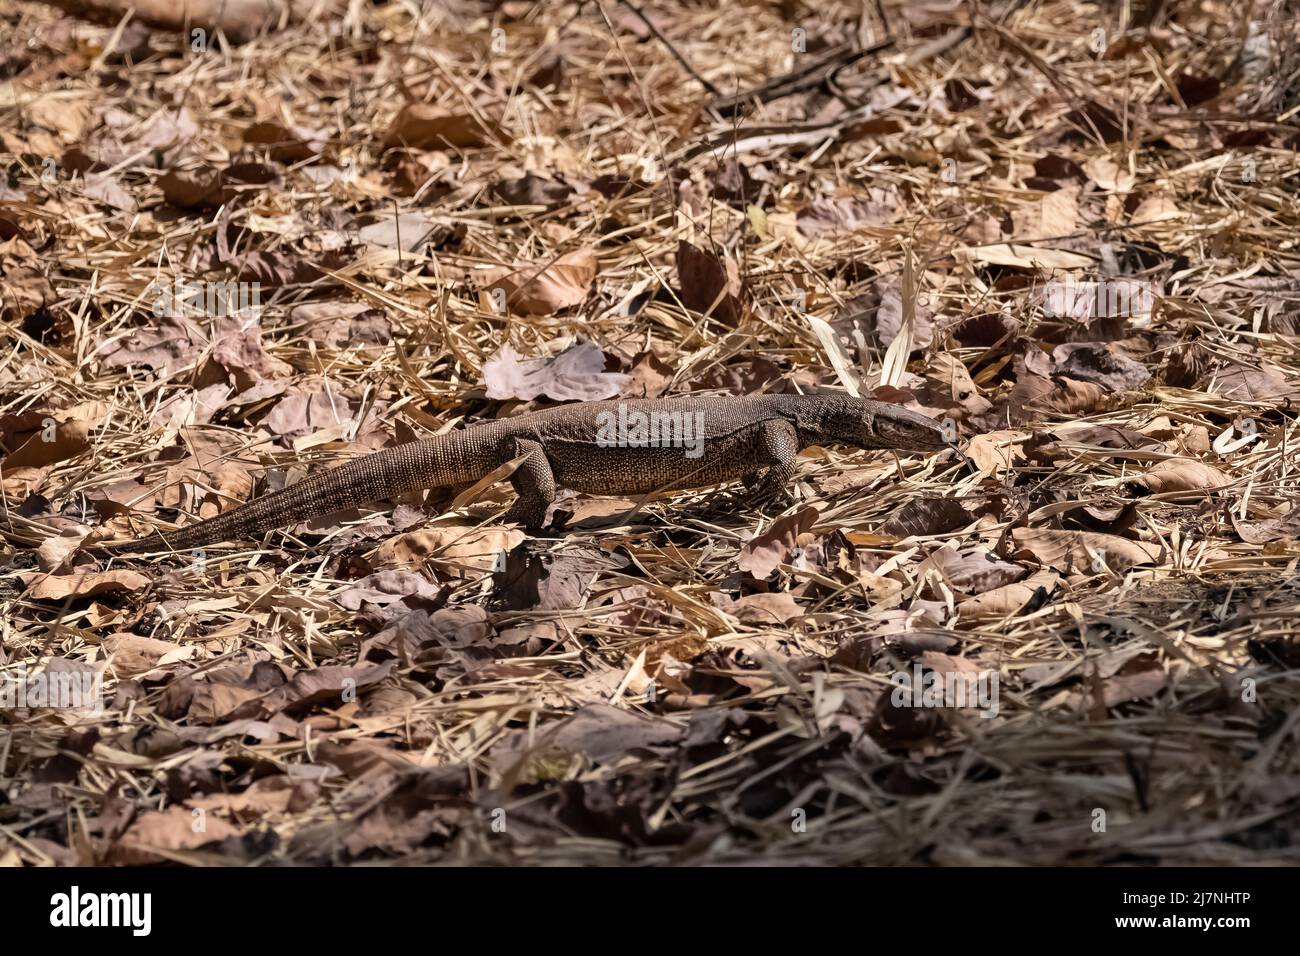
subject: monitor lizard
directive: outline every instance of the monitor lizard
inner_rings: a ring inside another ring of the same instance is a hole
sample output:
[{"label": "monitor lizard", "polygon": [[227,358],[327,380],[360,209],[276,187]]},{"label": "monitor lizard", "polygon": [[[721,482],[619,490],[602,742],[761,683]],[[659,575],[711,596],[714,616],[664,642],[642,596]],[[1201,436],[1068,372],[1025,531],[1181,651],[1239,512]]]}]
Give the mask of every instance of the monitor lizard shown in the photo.
[{"label": "monitor lizard", "polygon": [[[264,532],[374,500],[388,499],[413,490],[472,484],[513,463],[510,479],[518,499],[505,518],[538,529],[559,487],[606,496],[703,487],[741,480],[758,496],[786,493],[796,470],[795,455],[806,446],[826,444],[927,452],[953,447],[953,436],[935,420],[897,405],[836,394],[811,395],[697,396],[568,404],[516,417],[486,422],[385,449],[311,475],[286,488],[187,527],[126,542],[91,545],[91,550],[110,555],[158,551],[190,551],[215,543],[260,536]],[[660,422],[660,445],[645,444],[646,435],[633,431],[640,422]]]}]

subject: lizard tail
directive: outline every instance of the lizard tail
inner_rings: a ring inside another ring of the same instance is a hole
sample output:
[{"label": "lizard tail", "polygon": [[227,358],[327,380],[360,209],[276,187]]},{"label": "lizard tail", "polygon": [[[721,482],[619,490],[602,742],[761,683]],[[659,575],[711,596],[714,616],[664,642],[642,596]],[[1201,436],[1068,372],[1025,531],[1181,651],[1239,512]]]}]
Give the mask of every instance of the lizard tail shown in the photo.
[{"label": "lizard tail", "polygon": [[491,467],[474,467],[467,463],[485,460],[479,437],[469,438],[464,431],[454,431],[426,440],[408,443],[367,455],[338,467],[314,473],[291,486],[175,532],[157,534],[126,542],[91,546],[90,551],[110,555],[160,551],[186,552],[221,542],[260,536],[264,532],[378,499],[395,497],[409,491],[476,481],[490,471]]}]

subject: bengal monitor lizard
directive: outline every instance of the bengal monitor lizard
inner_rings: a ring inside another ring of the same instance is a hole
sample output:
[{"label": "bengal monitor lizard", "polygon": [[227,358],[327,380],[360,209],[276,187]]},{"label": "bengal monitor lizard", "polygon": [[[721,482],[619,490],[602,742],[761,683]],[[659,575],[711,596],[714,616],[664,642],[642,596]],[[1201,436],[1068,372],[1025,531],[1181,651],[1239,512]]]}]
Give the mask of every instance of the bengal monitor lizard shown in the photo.
[{"label": "bengal monitor lizard", "polygon": [[[413,490],[471,484],[520,458],[510,480],[519,498],[505,518],[538,529],[559,487],[606,496],[703,487],[741,479],[756,495],[785,492],[796,470],[795,455],[806,446],[826,444],[926,452],[953,446],[947,430],[934,420],[900,406],[845,395],[683,396],[670,398],[579,403],[480,424],[389,448],[311,475],[286,488],[180,530],[92,548],[109,555],[155,551],[190,551],[215,543],[259,536],[264,532],[374,500],[388,499]],[[641,424],[659,425],[652,436]]]}]

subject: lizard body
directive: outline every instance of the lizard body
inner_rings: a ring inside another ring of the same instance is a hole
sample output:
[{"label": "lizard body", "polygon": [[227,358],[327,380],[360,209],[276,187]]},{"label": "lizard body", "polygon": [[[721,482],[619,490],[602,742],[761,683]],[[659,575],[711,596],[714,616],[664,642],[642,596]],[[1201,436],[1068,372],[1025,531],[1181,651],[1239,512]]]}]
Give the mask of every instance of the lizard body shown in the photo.
[{"label": "lizard body", "polygon": [[839,444],[863,448],[934,451],[951,446],[938,422],[899,406],[841,395],[689,396],[647,400],[617,400],[566,405],[518,417],[487,422],[383,450],[310,476],[284,489],[178,531],[96,548],[104,553],[119,554],[161,550],[185,551],[224,541],[250,537],[331,512],[415,490],[475,483],[503,466],[519,460],[510,480],[519,498],[506,517],[539,528],[560,486],[584,493],[611,495],[697,488],[741,479],[758,494],[783,491],[795,473],[795,457],[801,448],[819,444]]}]

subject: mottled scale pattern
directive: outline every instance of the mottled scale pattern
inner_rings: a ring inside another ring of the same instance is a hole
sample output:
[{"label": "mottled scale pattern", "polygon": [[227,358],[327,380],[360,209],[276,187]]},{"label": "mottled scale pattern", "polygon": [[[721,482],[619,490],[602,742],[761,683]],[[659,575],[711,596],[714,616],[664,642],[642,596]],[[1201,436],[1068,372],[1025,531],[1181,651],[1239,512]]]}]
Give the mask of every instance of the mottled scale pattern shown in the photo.
[{"label": "mottled scale pattern", "polygon": [[[625,400],[567,405],[515,418],[494,421],[388,449],[313,474],[290,487],[174,533],[156,535],[99,549],[111,554],[161,550],[192,551],[212,543],[253,537],[324,514],[415,490],[472,483],[530,450],[534,455],[511,476],[521,498],[510,516],[538,525],[556,486],[594,494],[635,494],[692,488],[751,478],[776,465],[781,475],[794,471],[793,452],[808,445],[834,443],[859,447],[935,450],[946,446],[938,423],[901,407],[836,395],[807,396],[689,396],[651,400]],[[690,458],[685,447],[635,447],[601,444],[610,437],[637,438],[609,427],[622,413],[634,425],[637,414],[671,422],[690,415],[692,424],[703,421],[702,454]]]}]

